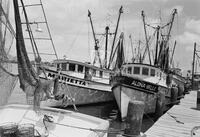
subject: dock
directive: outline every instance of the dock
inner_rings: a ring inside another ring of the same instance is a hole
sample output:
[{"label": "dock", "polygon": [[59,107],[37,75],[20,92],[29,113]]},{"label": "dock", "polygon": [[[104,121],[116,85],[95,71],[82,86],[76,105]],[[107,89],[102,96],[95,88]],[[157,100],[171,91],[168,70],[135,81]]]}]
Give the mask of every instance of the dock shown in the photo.
[{"label": "dock", "polygon": [[[154,125],[145,132],[145,135],[148,137],[191,137],[195,136],[200,137],[200,110],[197,110],[197,92],[200,92],[200,91],[190,91],[190,93],[185,95],[186,96],[182,99],[181,100],[179,105],[176,105],[174,106],[170,109],[154,123]],[[194,127],[197,127],[198,131],[199,132],[195,131]]]}]

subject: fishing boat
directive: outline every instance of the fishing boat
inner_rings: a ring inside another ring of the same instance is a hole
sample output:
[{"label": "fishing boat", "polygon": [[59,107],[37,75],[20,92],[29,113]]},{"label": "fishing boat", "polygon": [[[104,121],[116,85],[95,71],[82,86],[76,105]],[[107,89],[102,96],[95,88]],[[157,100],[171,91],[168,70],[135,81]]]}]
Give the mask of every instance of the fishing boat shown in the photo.
[{"label": "fishing boat", "polygon": [[[100,58],[99,45],[98,39],[96,37],[96,33],[94,32],[94,28],[91,16],[91,13],[88,9],[88,16],[90,21],[95,44],[94,48],[95,50],[95,55],[94,59],[92,63],[76,61],[77,60],[63,59],[57,59],[53,61],[53,66],[46,66],[39,71],[45,70],[45,73],[41,73],[40,78],[43,79],[47,79],[51,80],[55,78],[59,69],[60,71],[58,79],[59,83],[59,87],[57,93],[63,95],[65,99],[65,105],[62,105],[64,100],[49,99],[40,103],[44,106],[62,106],[60,107],[71,105],[86,105],[98,103],[103,103],[107,102],[114,101],[114,97],[111,88],[110,78],[114,73],[111,67],[110,62],[107,62],[107,58],[108,56],[107,52],[108,46],[108,35],[114,34],[113,44],[114,46],[117,33],[118,27],[119,22],[122,11],[122,6],[119,10],[118,20],[116,29],[114,33],[110,34],[108,25],[105,29],[107,31],[102,35],[106,35],[105,54],[104,60]],[[113,52],[109,55],[112,56]]]},{"label": "fishing boat", "polygon": [[[45,73],[48,79],[50,80],[55,78],[59,68],[61,68],[61,72],[59,76],[59,80],[60,86],[58,93],[64,91],[64,93],[67,98],[65,104],[70,105],[87,105],[91,104],[107,102],[115,100],[111,90],[110,80],[110,76],[113,72],[110,70],[106,69],[102,69],[93,65],[87,63],[83,63],[78,61],[62,59],[61,59],[53,61],[55,62],[56,67],[45,67]],[[64,106],[61,104],[63,104],[62,100],[48,99],[50,100],[43,101],[42,104],[44,106]],[[40,77],[41,79],[45,79],[45,75],[41,73]]]},{"label": "fishing boat", "polygon": [[181,69],[179,68],[172,68],[171,67],[170,72],[172,75],[172,81],[176,86],[177,84],[178,92],[178,99],[179,99],[183,98],[185,93],[186,79],[182,76]]},{"label": "fishing boat", "polygon": [[[62,137],[66,136],[85,137],[107,137],[107,130],[109,127],[109,121],[104,120],[76,112],[46,107],[40,107],[40,102],[44,96],[49,97],[48,85],[49,84],[45,85],[45,82],[41,80],[33,68],[27,54],[22,31],[22,27],[21,18],[19,12],[19,7],[18,0],[13,0],[14,11],[15,15],[16,35],[16,43],[18,70],[18,75],[16,75],[17,79],[19,78],[20,87],[26,95],[33,98],[33,105],[19,105],[13,104],[0,106],[0,137],[9,136],[32,137],[38,137],[47,136],[51,137],[56,136]],[[8,83],[13,85],[8,89],[3,89],[6,94],[10,96],[14,83]],[[21,0],[21,4],[23,8],[25,17],[26,13],[24,9],[24,4],[22,0]],[[3,70],[10,75],[15,75],[7,70]],[[2,97],[6,98],[8,97],[2,94]],[[6,82],[4,86],[8,86]],[[2,69],[7,68],[2,66]],[[10,79],[9,77],[6,78]]]},{"label": "fishing boat", "polygon": [[[143,101],[145,106],[144,110],[144,114],[155,113],[158,105],[162,106],[162,111],[165,111],[170,108],[171,104],[175,103],[173,99],[172,103],[171,88],[172,87],[171,78],[172,76],[168,74],[169,66],[169,47],[168,42],[170,33],[175,15],[177,11],[175,9],[172,14],[170,22],[164,27],[168,26],[168,29],[166,37],[160,40],[160,28],[165,28],[159,26],[155,27],[157,34],[156,46],[155,47],[154,63],[150,62],[152,61],[148,37],[146,31],[146,25],[150,25],[145,22],[145,18],[144,11],[142,11],[146,43],[146,47],[144,51],[143,56],[139,55],[140,57],[139,62],[135,62],[127,63],[124,60],[124,56],[123,43],[119,44],[116,61],[117,66],[116,70],[118,70],[116,74],[112,78],[112,85],[113,83],[112,89],[120,111],[122,120],[126,119],[128,106],[130,100]],[[146,54],[148,52],[148,57],[149,62],[145,63],[144,59]]]}]

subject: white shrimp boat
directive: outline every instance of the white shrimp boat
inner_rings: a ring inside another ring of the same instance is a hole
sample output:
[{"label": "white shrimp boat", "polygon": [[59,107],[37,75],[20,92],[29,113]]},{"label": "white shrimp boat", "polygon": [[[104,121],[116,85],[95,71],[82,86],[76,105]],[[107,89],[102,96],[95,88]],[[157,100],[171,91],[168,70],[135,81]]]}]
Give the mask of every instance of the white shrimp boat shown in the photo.
[{"label": "white shrimp boat", "polygon": [[0,109],[0,136],[19,135],[25,137],[40,137],[44,136],[53,137],[64,137],[68,136],[72,137],[107,137],[107,133],[105,132],[109,127],[109,122],[105,120],[91,116],[72,111],[64,110],[53,108],[47,108],[43,107],[37,112],[33,110],[32,106],[24,105],[16,105],[12,104],[14,105],[1,106]]}]

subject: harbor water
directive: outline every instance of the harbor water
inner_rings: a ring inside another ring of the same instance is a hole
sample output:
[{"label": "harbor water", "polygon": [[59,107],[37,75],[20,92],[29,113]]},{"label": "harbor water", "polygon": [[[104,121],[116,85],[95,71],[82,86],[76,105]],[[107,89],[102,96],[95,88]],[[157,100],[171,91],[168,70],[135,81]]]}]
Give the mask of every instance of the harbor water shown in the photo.
[{"label": "harbor water", "polygon": [[[125,122],[121,122],[120,117],[120,113],[117,106],[116,102],[108,102],[110,103],[105,103],[86,106],[79,106],[77,107],[79,112],[90,115],[104,119],[109,120],[110,124],[110,128],[112,132],[112,130],[119,131],[123,132],[124,128],[125,130],[126,124]],[[143,120],[142,126],[141,128],[141,132],[144,132],[154,124],[154,119],[153,115],[149,116],[150,115],[144,115]],[[116,134],[112,133],[108,134],[108,137],[116,137]],[[71,107],[69,107],[65,109],[69,109],[72,110],[75,108]]]}]

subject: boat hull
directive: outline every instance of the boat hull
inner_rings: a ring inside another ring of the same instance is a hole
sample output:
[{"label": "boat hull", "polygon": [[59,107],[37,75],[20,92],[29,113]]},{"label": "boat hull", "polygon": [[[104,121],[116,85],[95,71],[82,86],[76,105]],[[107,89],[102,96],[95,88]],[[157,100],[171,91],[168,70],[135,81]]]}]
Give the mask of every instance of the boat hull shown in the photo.
[{"label": "boat hull", "polygon": [[157,93],[159,92],[165,95],[165,99],[164,102],[165,106],[164,107],[164,111],[165,111],[170,108],[168,106],[170,103],[170,91],[169,89],[165,87],[161,87],[157,85],[143,81],[132,78],[131,78],[124,76],[117,76],[115,77],[114,77],[112,90],[114,94],[116,101],[121,113],[121,116],[122,120],[127,116],[127,112],[128,106],[130,100],[140,101],[144,102],[145,107],[144,109],[144,113],[147,114],[151,113],[155,113],[156,109],[157,97]]},{"label": "boat hull", "polygon": [[[71,111],[59,109],[54,108],[42,107],[37,112],[33,110],[32,106],[24,105],[18,105],[12,104],[14,105],[9,105],[1,107],[0,106],[0,136],[2,135],[1,134],[5,134],[4,129],[5,126],[8,135],[9,131],[9,130],[13,132],[20,131],[20,125],[23,129],[23,134],[26,134],[25,136],[30,133],[25,130],[32,130],[28,129],[29,126],[29,129],[32,124],[34,128],[34,129],[38,131],[41,136],[56,137],[54,136],[64,137],[68,136],[79,137],[107,137],[107,133],[105,132],[101,132],[101,130],[106,131],[107,131],[109,127],[109,122],[105,120],[91,116]],[[46,122],[48,117],[49,119],[50,117],[51,122]],[[100,131],[95,131],[95,129],[98,130]],[[94,129],[94,131],[93,131],[90,129]]]},{"label": "boat hull", "polygon": [[[63,107],[64,104],[67,105],[74,105],[72,104],[79,105],[86,105],[114,101],[114,97],[112,93],[110,84],[100,83],[82,79],[74,77],[64,74],[60,74],[59,79],[60,86],[59,90],[61,90],[68,98],[69,99],[63,104],[62,100],[59,101],[54,99],[50,99],[46,101],[42,101],[41,104],[43,106],[52,106]],[[57,72],[55,71],[48,70],[44,71],[46,72],[48,80],[54,78]],[[44,76],[40,77],[45,81]]]}]

